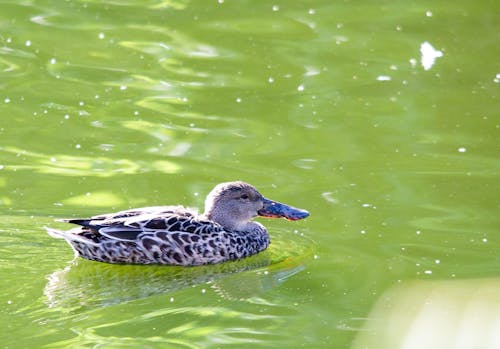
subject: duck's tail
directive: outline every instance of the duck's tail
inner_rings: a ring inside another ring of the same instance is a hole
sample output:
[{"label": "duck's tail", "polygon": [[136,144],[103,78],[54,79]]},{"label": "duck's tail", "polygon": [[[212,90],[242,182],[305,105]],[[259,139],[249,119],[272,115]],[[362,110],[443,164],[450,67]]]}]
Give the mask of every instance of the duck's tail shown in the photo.
[{"label": "duck's tail", "polygon": [[67,235],[68,235],[66,231],[59,230],[44,226],[45,229],[48,234],[49,235],[54,238],[65,239],[69,238],[68,237]]},{"label": "duck's tail", "polygon": [[43,227],[45,228],[47,233],[52,237],[60,239],[65,239],[71,246],[73,241],[74,242],[80,242],[87,245],[97,245],[95,242],[80,235],[76,232],[80,232],[80,228],[75,228],[65,231],[55,229],[48,227]]}]

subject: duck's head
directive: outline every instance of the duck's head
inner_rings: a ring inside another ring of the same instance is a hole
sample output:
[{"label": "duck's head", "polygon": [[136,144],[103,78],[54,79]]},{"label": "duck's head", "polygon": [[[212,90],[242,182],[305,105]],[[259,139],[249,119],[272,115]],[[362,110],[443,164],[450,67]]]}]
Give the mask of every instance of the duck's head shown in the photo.
[{"label": "duck's head", "polygon": [[254,217],[259,216],[277,218],[285,218],[289,220],[297,220],[305,218],[310,214],[305,210],[296,208],[264,198],[252,185],[239,181],[218,184],[208,195],[205,202],[205,216],[209,219],[220,224],[225,228],[232,230],[244,230],[249,221]]}]

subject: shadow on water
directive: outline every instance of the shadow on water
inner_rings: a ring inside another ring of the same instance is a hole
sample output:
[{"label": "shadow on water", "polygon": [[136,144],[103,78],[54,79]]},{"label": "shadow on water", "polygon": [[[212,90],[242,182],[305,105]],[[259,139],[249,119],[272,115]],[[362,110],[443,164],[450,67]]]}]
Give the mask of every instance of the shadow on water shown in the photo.
[{"label": "shadow on water", "polygon": [[65,307],[106,306],[148,297],[160,294],[168,294],[192,286],[206,284],[222,297],[228,299],[247,299],[278,286],[292,276],[304,270],[306,266],[297,260],[289,260],[270,266],[267,258],[260,258],[249,261],[241,261],[213,266],[207,266],[188,268],[165,266],[111,265],[87,261],[77,258],[68,266],[49,275],[48,280],[44,293],[47,298],[46,302],[49,307]]},{"label": "shadow on water", "polygon": [[186,267],[151,265],[115,265],[88,261],[81,258],[76,258],[72,261],[65,268],[58,270],[47,276],[48,281],[44,289],[45,301],[49,308],[58,308],[103,307],[153,296],[172,293],[191,287],[205,284],[209,287],[219,296],[227,300],[243,300],[258,296],[262,293],[278,286],[291,277],[305,269],[305,260],[308,255],[300,241],[294,242],[292,237],[283,250],[278,241],[277,247],[246,259],[214,265],[195,267]]}]

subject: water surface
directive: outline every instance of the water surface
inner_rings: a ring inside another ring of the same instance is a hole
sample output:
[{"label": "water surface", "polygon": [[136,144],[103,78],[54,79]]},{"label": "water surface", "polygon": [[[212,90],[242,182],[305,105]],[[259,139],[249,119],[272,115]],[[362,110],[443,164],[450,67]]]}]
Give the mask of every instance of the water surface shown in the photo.
[{"label": "water surface", "polygon": [[[500,120],[498,115],[500,6],[494,1],[423,2],[241,1],[32,1],[0,1],[0,306],[1,342],[4,348],[125,347],[178,348],[444,348],[467,347],[498,348],[499,296],[499,145]],[[202,208],[205,196],[216,183],[238,179],[253,183],[265,196],[312,212],[304,221],[262,220],[271,233],[272,245],[262,254],[238,262],[195,268],[108,265],[75,259],[68,245],[45,234],[43,226],[65,227],[54,218],[84,216],[145,205],[181,204]]]}]

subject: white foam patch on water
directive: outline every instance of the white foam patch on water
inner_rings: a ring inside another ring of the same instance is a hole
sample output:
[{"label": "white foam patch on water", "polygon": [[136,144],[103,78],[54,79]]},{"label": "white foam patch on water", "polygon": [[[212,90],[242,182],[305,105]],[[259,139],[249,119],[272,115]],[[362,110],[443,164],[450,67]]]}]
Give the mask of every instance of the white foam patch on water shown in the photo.
[{"label": "white foam patch on water", "polygon": [[436,58],[439,58],[443,56],[443,52],[440,51],[435,49],[429,42],[426,41],[421,44],[420,48],[421,56],[421,63],[424,69],[426,70],[430,70],[433,65],[435,64]]},{"label": "white foam patch on water", "polygon": [[383,75],[381,75],[376,78],[379,81],[390,81],[391,79],[391,77],[389,76]]}]

